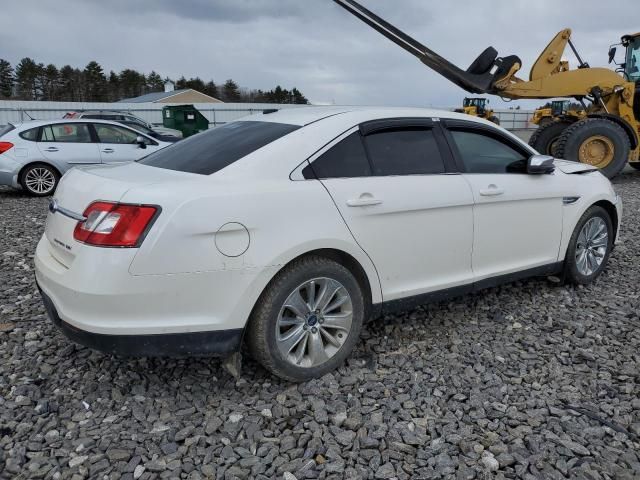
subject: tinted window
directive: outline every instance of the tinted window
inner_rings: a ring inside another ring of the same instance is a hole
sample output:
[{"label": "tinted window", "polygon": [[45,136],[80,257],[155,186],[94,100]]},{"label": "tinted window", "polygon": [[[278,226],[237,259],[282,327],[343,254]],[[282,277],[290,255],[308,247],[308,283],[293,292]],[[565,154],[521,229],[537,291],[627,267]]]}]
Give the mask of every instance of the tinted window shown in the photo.
[{"label": "tinted window", "polygon": [[97,114],[89,114],[87,115],[83,115],[82,118],[91,119],[112,120],[116,120],[117,116],[113,115]]},{"label": "tinted window", "polygon": [[252,121],[230,123],[188,138],[144,158],[140,163],[156,167],[185,172],[208,175],[223,169],[238,160],[284,136],[298,129],[298,126],[276,123]]},{"label": "tinted window", "polygon": [[123,120],[123,121],[120,122],[134,129],[135,130],[145,133],[148,135],[152,136],[156,133],[155,132],[149,128],[138,123]]},{"label": "tinted window", "polygon": [[463,162],[468,173],[522,173],[526,171],[526,162],[528,155],[505,141],[481,132],[460,130],[451,132]]},{"label": "tinted window", "polygon": [[38,139],[39,127],[31,129],[30,129],[20,133],[20,137],[26,140],[33,141],[37,141]]},{"label": "tinted window", "polygon": [[0,126],[0,137],[1,137],[7,133],[15,129],[16,128],[12,125],[11,124],[4,126]]},{"label": "tinted window", "polygon": [[365,139],[374,174],[378,176],[432,174],[444,173],[445,169],[442,157],[432,130],[421,128],[387,130],[369,135]]},{"label": "tinted window", "polygon": [[92,141],[88,125],[80,123],[69,123],[65,124],[53,124],[42,128],[43,132],[41,136],[41,141],[49,141],[61,143],[91,143]]},{"label": "tinted window", "polygon": [[137,132],[118,126],[106,124],[96,124],[94,126],[100,143],[117,144],[135,144],[139,134]]},{"label": "tinted window", "polygon": [[321,179],[362,177],[371,175],[370,167],[367,158],[361,138],[360,133],[357,132],[350,135],[315,160],[311,167],[306,167],[303,171],[304,177],[308,179],[315,178]]}]

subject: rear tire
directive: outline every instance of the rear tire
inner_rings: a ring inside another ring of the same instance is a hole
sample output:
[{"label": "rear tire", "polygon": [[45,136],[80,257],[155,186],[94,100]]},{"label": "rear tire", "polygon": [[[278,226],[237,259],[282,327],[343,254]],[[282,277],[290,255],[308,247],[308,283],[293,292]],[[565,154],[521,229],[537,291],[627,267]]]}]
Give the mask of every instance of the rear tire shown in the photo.
[{"label": "rear tire", "polygon": [[347,268],[332,260],[317,256],[308,256],[295,261],[278,273],[265,290],[258,301],[249,321],[247,336],[247,342],[251,355],[269,371],[286,380],[297,382],[319,377],[339,367],[351,353],[358,341],[365,314],[365,297],[357,280]]},{"label": "rear tire", "polygon": [[553,156],[555,157],[557,143],[563,133],[571,124],[571,123],[564,121],[551,121],[543,125],[542,122],[539,128],[534,132],[528,144],[541,154]]},{"label": "rear tire", "polygon": [[584,285],[592,283],[606,268],[613,245],[613,239],[615,234],[610,216],[602,207],[592,206],[584,214],[578,222],[570,240],[565,261],[564,273],[566,282]]},{"label": "rear tire", "polygon": [[539,128],[541,128],[553,123],[554,123],[554,119],[551,117],[544,117],[538,124]]},{"label": "rear tire", "polygon": [[488,120],[495,124],[499,126],[500,124],[500,119],[496,116],[491,116]]},{"label": "rear tire", "polygon": [[59,172],[54,168],[49,165],[41,163],[35,163],[27,166],[22,172],[19,180],[22,187],[29,195],[37,197],[43,197],[51,195],[54,193],[60,178]]},{"label": "rear tire", "polygon": [[610,120],[598,118],[588,118],[575,123],[565,130],[556,145],[556,153],[559,158],[584,163],[599,168],[604,175],[610,179],[614,177],[622,171],[628,162],[631,150],[629,138],[625,131],[618,125]]}]

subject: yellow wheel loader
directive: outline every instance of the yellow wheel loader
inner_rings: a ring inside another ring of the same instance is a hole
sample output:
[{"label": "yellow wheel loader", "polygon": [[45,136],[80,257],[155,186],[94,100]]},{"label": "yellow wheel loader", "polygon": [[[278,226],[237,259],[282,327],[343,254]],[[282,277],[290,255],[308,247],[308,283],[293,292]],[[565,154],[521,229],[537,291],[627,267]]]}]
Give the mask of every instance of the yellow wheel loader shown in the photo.
[{"label": "yellow wheel loader", "polygon": [[463,108],[454,110],[458,113],[463,113],[488,120],[500,126],[500,121],[493,110],[488,108],[489,99],[483,98],[465,98],[463,104]]},{"label": "yellow wheel loader", "polygon": [[573,103],[569,100],[555,100],[535,110],[531,122],[542,128],[557,119],[569,117],[569,119],[578,120],[584,118],[586,112],[582,109],[571,108]]},{"label": "yellow wheel loader", "polygon": [[552,156],[556,156],[556,149],[557,143],[567,127],[572,124],[587,117],[586,110],[571,109],[571,100],[558,100],[551,102],[550,107],[543,107],[535,110],[532,122],[540,126],[533,134],[530,140],[530,145],[540,152]]},{"label": "yellow wheel loader", "polygon": [[[562,131],[554,146],[556,156],[593,165],[601,169],[602,173],[611,178],[618,174],[629,161],[637,169],[639,164],[640,102],[640,33],[622,37],[621,45],[626,49],[625,62],[615,71],[605,68],[592,68],[582,60],[571,39],[571,30],[567,29],[558,33],[544,50],[533,66],[527,79],[516,76],[522,68],[522,60],[516,55],[500,56],[495,48],[489,47],[465,70],[458,67],[376,15],[354,0],[332,0],[387,38],[418,58],[427,66],[470,93],[483,95],[490,94],[507,99],[533,99],[572,98],[584,105],[585,117],[558,126]],[[579,69],[570,69],[568,62],[562,60],[563,53],[568,45],[578,59]],[[615,60],[616,46],[610,49],[610,61]]]}]

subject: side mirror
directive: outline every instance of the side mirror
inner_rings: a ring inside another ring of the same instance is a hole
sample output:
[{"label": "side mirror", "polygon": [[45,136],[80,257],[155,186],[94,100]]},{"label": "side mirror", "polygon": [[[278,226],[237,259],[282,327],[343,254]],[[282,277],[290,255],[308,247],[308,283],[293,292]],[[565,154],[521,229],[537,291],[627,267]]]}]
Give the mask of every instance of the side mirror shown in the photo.
[{"label": "side mirror", "polygon": [[136,145],[137,143],[139,147],[143,149],[146,149],[147,147],[144,137],[140,136],[137,136],[136,141]]},{"label": "side mirror", "polygon": [[554,158],[550,156],[544,155],[534,155],[528,159],[527,164],[527,174],[537,175],[548,174],[555,172]]},{"label": "side mirror", "polygon": [[613,46],[612,46],[609,51],[609,59],[608,63],[610,64],[614,62],[617,51],[617,47]]}]

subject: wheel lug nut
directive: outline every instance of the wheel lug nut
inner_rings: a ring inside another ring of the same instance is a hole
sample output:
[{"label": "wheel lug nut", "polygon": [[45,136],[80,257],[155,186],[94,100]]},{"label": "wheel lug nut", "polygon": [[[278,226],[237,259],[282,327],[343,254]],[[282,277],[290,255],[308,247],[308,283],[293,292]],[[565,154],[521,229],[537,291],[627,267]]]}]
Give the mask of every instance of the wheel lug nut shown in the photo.
[{"label": "wheel lug nut", "polygon": [[308,330],[308,325],[304,324],[306,325],[303,325],[303,329],[306,330]]},{"label": "wheel lug nut", "polygon": [[312,328],[312,333],[315,333],[313,334],[317,333],[318,329],[315,327]]}]

